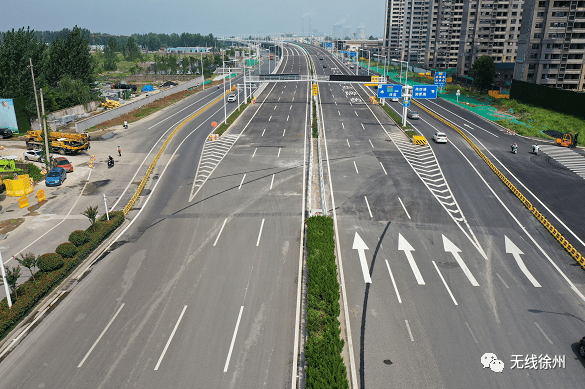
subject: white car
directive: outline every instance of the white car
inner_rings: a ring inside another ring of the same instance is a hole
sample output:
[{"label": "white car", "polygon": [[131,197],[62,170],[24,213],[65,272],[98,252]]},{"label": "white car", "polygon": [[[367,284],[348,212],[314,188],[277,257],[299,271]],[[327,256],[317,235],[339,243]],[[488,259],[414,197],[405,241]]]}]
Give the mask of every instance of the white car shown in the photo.
[{"label": "white car", "polygon": [[229,94],[227,98],[227,102],[236,102],[237,100],[237,96],[234,94]]},{"label": "white car", "polygon": [[399,102],[399,99],[397,98],[391,98],[390,100],[393,102]]},{"label": "white car", "polygon": [[447,143],[448,141],[446,134],[441,132],[438,132],[433,135],[433,140],[437,143]]},{"label": "white car", "polygon": [[28,150],[23,153],[23,155],[25,160],[28,160],[39,161],[41,158],[42,151],[40,150]]}]

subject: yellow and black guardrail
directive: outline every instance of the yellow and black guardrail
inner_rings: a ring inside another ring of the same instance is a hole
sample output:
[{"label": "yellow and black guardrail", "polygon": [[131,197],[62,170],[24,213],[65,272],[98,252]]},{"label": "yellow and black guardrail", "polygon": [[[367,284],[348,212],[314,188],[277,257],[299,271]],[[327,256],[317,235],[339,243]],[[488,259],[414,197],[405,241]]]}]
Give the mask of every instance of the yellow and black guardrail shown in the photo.
[{"label": "yellow and black guardrail", "polygon": [[585,258],[574,247],[532,204],[483,153],[465,133],[456,126],[416,101],[412,100],[414,104],[454,130],[461,135],[480,157],[515,195],[563,247],[581,266],[585,270]]},{"label": "yellow and black guardrail", "polygon": [[[123,210],[124,215],[128,214],[132,207],[138,199],[148,180],[152,171],[156,165],[157,162],[169,143],[177,132],[188,122],[203,112],[216,103],[220,100],[224,98],[224,95],[221,96],[209,103],[201,109],[196,112],[184,120],[173,130],[169,136],[165,141],[156,155],[154,159],[149,166],[144,176],[134,194],[127,204]],[[225,94],[229,94],[228,90]]]}]

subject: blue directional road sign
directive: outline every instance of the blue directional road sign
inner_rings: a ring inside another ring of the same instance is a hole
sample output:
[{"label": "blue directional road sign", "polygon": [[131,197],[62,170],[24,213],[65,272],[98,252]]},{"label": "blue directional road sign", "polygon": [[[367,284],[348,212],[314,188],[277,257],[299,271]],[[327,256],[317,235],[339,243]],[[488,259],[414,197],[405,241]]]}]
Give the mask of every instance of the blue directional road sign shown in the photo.
[{"label": "blue directional road sign", "polygon": [[378,85],[377,96],[379,98],[402,98],[402,89],[403,85],[399,84],[380,84]]},{"label": "blue directional road sign", "polygon": [[406,108],[410,107],[410,100],[406,100],[404,101],[403,102],[403,107],[407,107]]},{"label": "blue directional road sign", "polygon": [[355,52],[350,52],[349,55],[350,53],[350,57],[356,57],[357,55],[357,53]]},{"label": "blue directional road sign", "polygon": [[437,85],[414,85],[412,93],[413,93],[412,97],[418,99],[436,99],[437,97]]},{"label": "blue directional road sign", "polygon": [[446,72],[435,72],[434,80],[434,84],[438,86],[439,87],[445,87],[446,81]]},{"label": "blue directional road sign", "polygon": [[332,47],[332,42],[326,42],[325,45],[325,47],[330,48],[328,47]]}]

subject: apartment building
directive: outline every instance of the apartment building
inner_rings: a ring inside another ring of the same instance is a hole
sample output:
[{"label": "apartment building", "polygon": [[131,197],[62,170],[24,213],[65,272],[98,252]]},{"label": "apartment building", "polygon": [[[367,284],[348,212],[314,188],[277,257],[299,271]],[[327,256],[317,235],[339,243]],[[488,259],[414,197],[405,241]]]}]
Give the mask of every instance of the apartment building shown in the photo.
[{"label": "apartment building", "polygon": [[458,60],[460,41],[461,34],[466,30],[462,27],[463,19],[464,0],[435,0],[432,6],[432,17],[427,40],[427,57],[425,61],[425,65],[431,68],[439,68],[443,69],[456,67]]},{"label": "apartment building", "polygon": [[581,0],[526,0],[523,15],[525,22],[521,28],[514,78],[518,80],[526,81],[561,89],[583,91],[583,86],[585,74],[585,1]]},{"label": "apartment building", "polygon": [[427,47],[426,44],[429,25],[430,9],[433,0],[390,0],[386,1],[385,20],[384,49],[390,58],[413,62],[424,62],[426,58]]}]

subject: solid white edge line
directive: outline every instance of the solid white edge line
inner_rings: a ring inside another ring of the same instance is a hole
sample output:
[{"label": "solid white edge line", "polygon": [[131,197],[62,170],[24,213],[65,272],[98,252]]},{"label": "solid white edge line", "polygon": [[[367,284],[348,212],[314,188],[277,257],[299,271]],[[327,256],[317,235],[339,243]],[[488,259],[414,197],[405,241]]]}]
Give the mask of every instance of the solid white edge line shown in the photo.
[{"label": "solid white edge line", "polygon": [[373,216],[370,208],[369,203],[366,196],[364,196],[367,207],[371,218],[373,218]]},{"label": "solid white edge line", "polygon": [[405,323],[409,334],[410,339],[414,342],[414,339],[409,325],[408,320],[405,319]]},{"label": "solid white edge line", "polygon": [[256,246],[259,246],[259,244],[261,237],[262,232],[265,219],[262,219],[261,226],[259,231],[259,235],[258,236]]},{"label": "solid white edge line", "polygon": [[213,246],[215,247],[218,241],[219,237],[220,237],[224,227],[227,221],[227,218],[226,218],[223,223],[221,228],[217,236],[215,241],[214,242]]},{"label": "solid white edge line", "polygon": [[408,211],[407,210],[400,197],[398,197],[399,201],[401,204],[405,212],[409,219],[411,219],[411,216],[410,216]]},{"label": "solid white edge line", "polygon": [[389,273],[390,277],[394,287],[398,301],[401,305],[402,303],[402,301],[392,272],[388,262],[388,260],[385,260]]},{"label": "solid white edge line", "polygon": [[318,95],[318,100],[319,98],[323,128],[323,136],[327,166],[329,181],[331,201],[333,215],[334,225],[335,240],[337,252],[337,258],[339,266],[338,273],[339,273],[341,288],[347,340],[348,351],[350,360],[350,371],[352,388],[359,388],[358,383],[353,344],[353,340],[350,325],[349,310],[347,302],[347,296],[344,275],[341,251],[340,246],[339,234],[333,188],[329,157],[328,156],[328,150],[326,138],[324,117],[322,111],[322,107],[320,95]]},{"label": "solid white edge line", "polygon": [[233,348],[237,334],[238,329],[244,307],[245,306],[241,306],[237,321],[230,346],[228,354],[224,368],[224,373],[227,372]]},{"label": "solid white edge line", "polygon": [[246,175],[245,173],[238,188],[239,191],[245,179]]},{"label": "solid white edge line", "polygon": [[270,189],[270,190],[272,189],[275,175],[274,173],[271,180]]},{"label": "solid white edge line", "polygon": [[187,307],[187,305],[185,305],[179,317],[167,342],[157,363],[153,371],[157,371],[164,357],[171,342],[180,323]]},{"label": "solid white edge line", "polygon": [[353,161],[355,169],[357,174],[359,174],[359,172],[355,161]]},{"label": "solid white edge line", "polygon": [[385,174],[386,176],[387,174],[387,173],[381,161],[380,164]]},{"label": "solid white edge line", "polygon": [[25,247],[19,251],[15,254],[9,257],[4,263],[5,265],[7,264],[18,255],[26,250],[50,232],[66,221],[73,209],[77,204],[79,200],[82,196],[88,183],[89,183],[89,179],[93,170],[94,169],[90,169],[87,178],[87,180],[77,198],[75,202],[71,207],[68,212],[62,220],[58,223]]},{"label": "solid white edge line", "polygon": [[125,305],[123,302],[114,315],[108,323],[102,332],[88,351],[82,360],[77,367],[81,367],[88,357],[93,350],[97,345],[103,336],[115,319]]},{"label": "solid white edge line", "polygon": [[435,262],[436,261],[432,261],[432,262],[438,273],[443,283],[452,299],[455,305],[459,305],[458,304],[453,295],[445,280]]},{"label": "solid white edge line", "polygon": [[535,322],[534,323],[537,327],[539,330],[547,340],[550,344],[554,344],[553,343],[550,339],[538,324],[539,323]]}]

